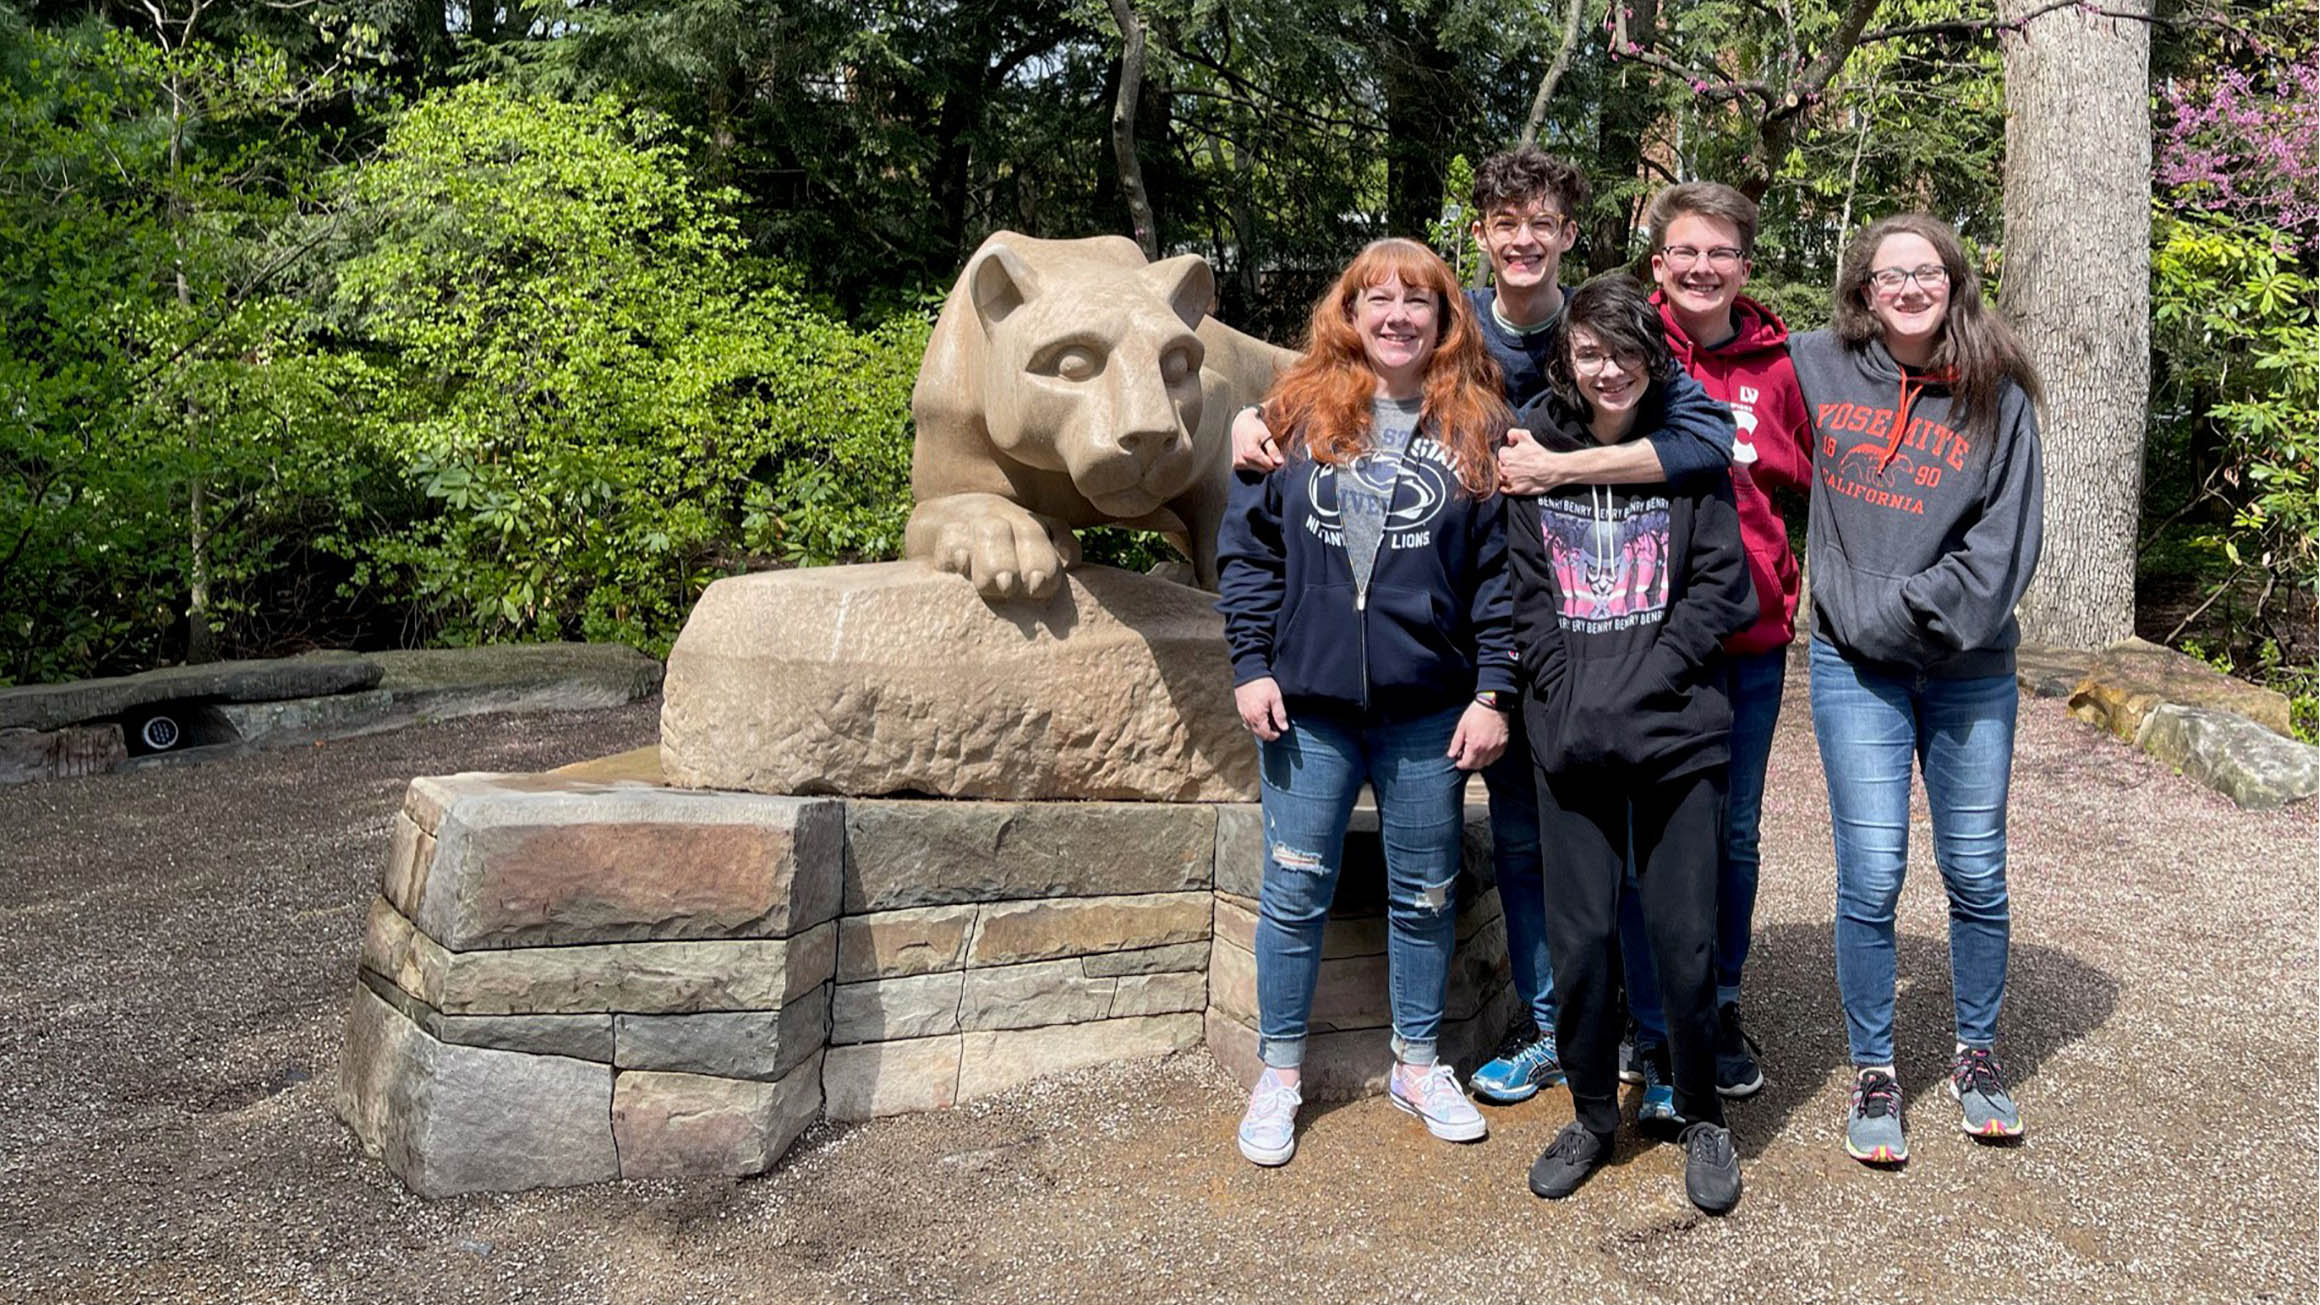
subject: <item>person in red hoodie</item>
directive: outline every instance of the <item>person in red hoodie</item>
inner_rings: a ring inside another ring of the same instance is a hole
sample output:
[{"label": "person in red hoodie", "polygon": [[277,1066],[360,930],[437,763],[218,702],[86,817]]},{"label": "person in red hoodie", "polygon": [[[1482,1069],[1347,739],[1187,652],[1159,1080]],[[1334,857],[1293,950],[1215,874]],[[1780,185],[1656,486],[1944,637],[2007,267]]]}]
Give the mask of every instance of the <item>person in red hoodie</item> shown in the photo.
[{"label": "person in red hoodie", "polygon": [[[1719,867],[1715,940],[1717,1093],[1746,1098],[1762,1088],[1762,1073],[1739,1018],[1740,977],[1750,942],[1758,879],[1760,814],[1771,744],[1782,703],[1787,649],[1794,636],[1801,574],[1772,492],[1803,494],[1809,489],[1812,445],[1811,419],[1789,357],[1787,328],[1771,310],[1745,295],[1759,207],[1739,191],[1718,183],[1692,182],[1669,187],[1656,196],[1648,212],[1655,303],[1675,361],[1734,413],[1737,429],[1730,472],[1750,576],[1759,601],[1759,619],[1724,643],[1733,713],[1729,783]],[[1664,1027],[1641,920],[1630,895],[1623,907],[1623,950],[1631,1013],[1637,1025],[1634,1072],[1646,1085],[1640,1120],[1674,1121]]]}]

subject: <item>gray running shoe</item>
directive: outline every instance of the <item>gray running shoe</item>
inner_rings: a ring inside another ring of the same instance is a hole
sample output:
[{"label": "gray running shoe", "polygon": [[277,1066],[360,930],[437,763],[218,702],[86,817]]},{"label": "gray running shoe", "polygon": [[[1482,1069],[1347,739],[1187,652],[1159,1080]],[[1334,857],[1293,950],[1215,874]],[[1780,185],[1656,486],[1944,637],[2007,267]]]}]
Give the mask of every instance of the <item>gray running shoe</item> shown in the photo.
[{"label": "gray running shoe", "polygon": [[1985,1048],[1967,1048],[1957,1054],[1950,1069],[1949,1092],[1959,1102],[1962,1112],[1961,1127],[1966,1134],[1982,1139],[2007,1139],[2022,1136],[2024,1128],[2019,1112],[2004,1083],[1992,1051]]},{"label": "gray running shoe", "polygon": [[1702,1121],[1687,1125],[1680,1137],[1687,1150],[1685,1182],[1687,1196],[1702,1212],[1719,1215],[1729,1212],[1737,1204],[1742,1188],[1742,1177],[1731,1134],[1725,1127]]},{"label": "gray running shoe", "polygon": [[1845,1147],[1850,1156],[1865,1163],[1880,1164],[1900,1164],[1907,1160],[1907,1143],[1903,1128],[1901,1090],[1892,1076],[1881,1070],[1859,1072],[1852,1092]]}]

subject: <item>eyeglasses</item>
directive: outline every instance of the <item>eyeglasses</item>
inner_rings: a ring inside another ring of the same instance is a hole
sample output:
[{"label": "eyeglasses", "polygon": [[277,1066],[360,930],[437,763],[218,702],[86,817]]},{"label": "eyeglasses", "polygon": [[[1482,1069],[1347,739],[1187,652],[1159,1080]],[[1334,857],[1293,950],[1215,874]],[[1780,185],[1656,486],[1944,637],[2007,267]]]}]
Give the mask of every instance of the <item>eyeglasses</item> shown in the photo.
[{"label": "eyeglasses", "polygon": [[1509,240],[1526,231],[1533,237],[1543,242],[1552,240],[1560,236],[1568,219],[1554,213],[1540,213],[1523,220],[1503,216],[1492,220],[1485,225],[1488,233],[1497,240]]},{"label": "eyeglasses", "polygon": [[1748,259],[1746,252],[1738,248],[1723,246],[1702,250],[1689,245],[1665,246],[1659,251],[1670,265],[1679,268],[1690,267],[1704,258],[1712,268],[1722,271],[1732,269]]},{"label": "eyeglasses", "polygon": [[1641,365],[1641,358],[1593,349],[1578,349],[1571,354],[1570,361],[1573,372],[1577,374],[1593,374],[1605,371],[1621,370]]},{"label": "eyeglasses", "polygon": [[1946,268],[1939,264],[1929,264],[1912,269],[1890,267],[1876,270],[1869,274],[1869,280],[1879,293],[1889,295],[1898,293],[1905,284],[1914,284],[1925,290],[1937,290],[1947,285],[1950,278]]}]

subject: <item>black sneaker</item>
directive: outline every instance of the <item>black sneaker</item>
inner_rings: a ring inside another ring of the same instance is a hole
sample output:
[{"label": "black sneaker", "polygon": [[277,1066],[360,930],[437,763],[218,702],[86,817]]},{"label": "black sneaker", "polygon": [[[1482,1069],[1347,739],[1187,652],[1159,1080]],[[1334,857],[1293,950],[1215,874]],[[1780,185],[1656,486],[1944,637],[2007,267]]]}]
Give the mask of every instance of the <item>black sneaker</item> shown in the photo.
[{"label": "black sneaker", "polygon": [[1534,1162],[1529,1172],[1529,1185],[1534,1194],[1547,1199],[1562,1199],[1572,1194],[1591,1173],[1608,1161],[1613,1151],[1613,1137],[1593,1133],[1575,1120],[1563,1128]]},{"label": "black sneaker", "polygon": [[1624,1033],[1618,1049],[1618,1078],[1622,1083],[1635,1084],[1643,1082],[1643,1074],[1637,1051],[1639,1026],[1630,1018],[1624,1022]]},{"label": "black sneaker", "polygon": [[1720,1215],[1732,1209],[1740,1198],[1742,1183],[1740,1168],[1729,1129],[1703,1121],[1694,1123],[1684,1129],[1681,1139],[1686,1149],[1685,1187],[1687,1195],[1696,1207],[1709,1214]]},{"label": "black sneaker", "polygon": [[1717,1094],[1726,1098],[1746,1098],[1763,1089],[1764,1081],[1757,1059],[1758,1046],[1743,1028],[1737,1003],[1725,1003],[1719,1007],[1715,1045]]},{"label": "black sneaker", "polygon": [[1619,1082],[1635,1084],[1643,1082],[1643,1072],[1632,1033],[1619,1043],[1617,1061]]}]

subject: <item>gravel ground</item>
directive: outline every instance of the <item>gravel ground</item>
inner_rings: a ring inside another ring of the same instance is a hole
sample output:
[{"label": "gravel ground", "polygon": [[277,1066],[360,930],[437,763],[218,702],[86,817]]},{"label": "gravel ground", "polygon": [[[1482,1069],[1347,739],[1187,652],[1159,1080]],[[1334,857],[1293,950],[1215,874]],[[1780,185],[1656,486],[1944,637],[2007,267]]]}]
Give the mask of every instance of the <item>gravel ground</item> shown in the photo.
[{"label": "gravel ground", "polygon": [[0,790],[0,1246],[0,1301],[867,1301],[949,1299],[1232,1300],[1516,1297],[1614,1301],[2309,1300],[2316,1295],[2316,886],[2313,808],[2246,814],[2043,702],[2026,701],[2013,805],[2015,939],[2003,1045],[2032,1132],[2020,1146],[1989,1149],[1960,1136],[1939,1081],[1948,1031],[1943,899],[1922,848],[1903,905],[1899,1023],[1916,1158],[1900,1173],[1869,1172],[1838,1150],[1845,1055],[1831,956],[1831,864],[1826,811],[1799,678],[1792,680],[1765,819],[1765,879],[1746,997],[1771,1086],[1733,1109],[1748,1191],[1733,1216],[1703,1220],[1682,1200],[1677,1149],[1633,1142],[1572,1201],[1548,1206],[1524,1189],[1526,1165],[1569,1115],[1560,1092],[1493,1114],[1490,1141],[1453,1148],[1376,1100],[1310,1112],[1298,1160],[1278,1172],[1248,1167],[1229,1141],[1241,1098],[1205,1053],[1078,1073],[942,1113],[811,1132],[779,1171],[750,1181],[656,1183],[422,1203],[361,1155],[328,1106],[362,917],[406,778],[461,769],[536,769],[629,748],[654,736],[656,706],[562,716],[475,719],[220,762]]}]

